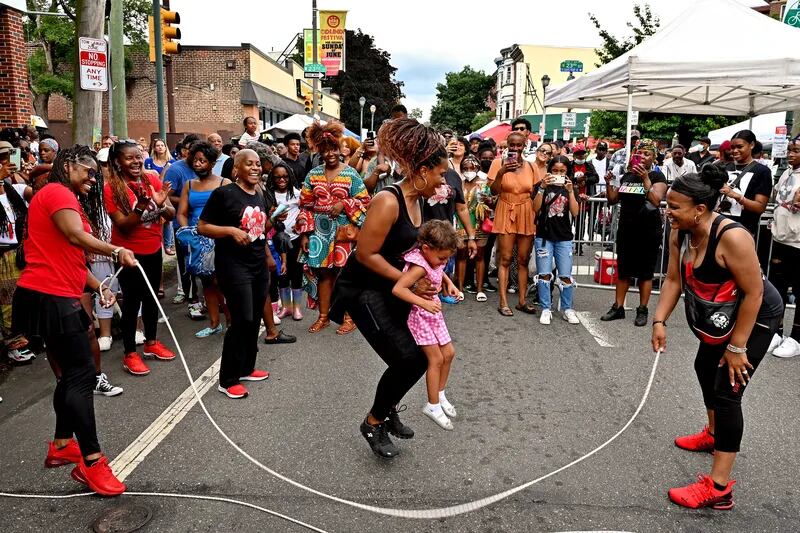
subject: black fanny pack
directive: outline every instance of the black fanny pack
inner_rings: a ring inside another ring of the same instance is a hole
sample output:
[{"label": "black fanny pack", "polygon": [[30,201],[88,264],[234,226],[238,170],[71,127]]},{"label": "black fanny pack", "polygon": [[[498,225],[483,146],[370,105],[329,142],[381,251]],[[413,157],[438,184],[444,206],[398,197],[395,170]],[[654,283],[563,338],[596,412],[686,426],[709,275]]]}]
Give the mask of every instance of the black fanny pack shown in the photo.
[{"label": "black fanny pack", "polygon": [[731,280],[721,285],[710,301],[696,294],[688,284],[684,283],[684,292],[685,312],[688,324],[696,337],[704,343],[712,345],[722,344],[728,340],[732,333],[735,326],[738,310],[742,299],[741,294],[734,282]]}]

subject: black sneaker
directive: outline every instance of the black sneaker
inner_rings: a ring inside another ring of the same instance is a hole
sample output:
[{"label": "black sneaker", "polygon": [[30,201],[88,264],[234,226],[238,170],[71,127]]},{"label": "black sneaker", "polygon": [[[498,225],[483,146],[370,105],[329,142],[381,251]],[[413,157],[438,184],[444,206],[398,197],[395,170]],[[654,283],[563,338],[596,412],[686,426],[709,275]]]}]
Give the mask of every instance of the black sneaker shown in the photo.
[{"label": "black sneaker", "polygon": [[498,288],[487,281],[484,284],[484,291],[487,292],[496,293]]},{"label": "black sneaker", "polygon": [[625,311],[623,306],[618,306],[615,302],[611,307],[608,312],[601,317],[601,321],[611,321],[625,318]]},{"label": "black sneaker", "polygon": [[379,456],[386,458],[393,458],[399,454],[399,450],[393,443],[389,437],[386,430],[386,424],[382,423],[375,426],[370,425],[365,419],[360,426],[361,433],[367,441],[374,453]]},{"label": "black sneaker", "polygon": [[648,317],[648,306],[638,306],[636,309],[636,317],[634,323],[635,326],[641,327],[647,325]]},{"label": "black sneaker", "polygon": [[466,284],[464,287],[464,292],[471,294],[475,294],[477,293],[477,289],[475,285],[473,284]]},{"label": "black sneaker", "polygon": [[399,412],[403,412],[407,409],[407,405],[402,405],[398,409],[392,408],[389,413],[388,419],[385,423],[386,428],[389,433],[394,436],[403,439],[409,439],[414,437],[414,431],[409,427],[403,424],[399,417]]}]

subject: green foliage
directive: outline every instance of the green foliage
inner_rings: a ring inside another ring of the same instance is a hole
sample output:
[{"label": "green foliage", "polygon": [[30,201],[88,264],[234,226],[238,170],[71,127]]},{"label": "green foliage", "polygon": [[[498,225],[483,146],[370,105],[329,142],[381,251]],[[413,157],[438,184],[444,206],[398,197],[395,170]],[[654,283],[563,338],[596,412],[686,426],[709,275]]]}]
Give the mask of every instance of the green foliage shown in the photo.
[{"label": "green foliage", "polygon": [[479,129],[495,119],[496,115],[495,111],[491,110],[488,110],[483,112],[476,115],[472,121],[469,129],[470,133]]},{"label": "green foliage", "polygon": [[448,128],[460,134],[471,131],[471,127],[477,115],[487,110],[487,98],[495,82],[493,75],[487,75],[483,70],[473,70],[470,66],[466,66],[459,72],[451,72],[446,74],[445,84],[437,84],[437,102],[431,110],[431,124],[440,128]]},{"label": "green foliage", "polygon": [[[341,104],[340,119],[352,131],[357,131],[360,123],[360,108],[359,99],[362,95],[366,100],[364,115],[364,127],[369,128],[371,115],[368,108],[372,105],[376,105],[375,122],[376,130],[382,121],[389,118],[391,108],[403,97],[402,89],[403,83],[395,78],[396,68],[391,65],[391,54],[376,47],[372,36],[359,29],[357,31],[347,30],[345,46],[345,71],[341,71],[338,76],[324,78],[322,85],[331,89],[332,92],[339,95]],[[304,61],[304,46],[301,38],[292,59],[302,65]]]},{"label": "green foliage", "polygon": [[[674,114],[640,113],[639,127],[644,137],[670,141],[677,132],[681,142],[688,144],[694,139],[706,135],[710,131],[730,125],[743,120],[739,117]],[[589,18],[597,29],[604,44],[596,50],[601,62],[598,67],[611,61],[622,55],[655,33],[660,28],[660,19],[652,13],[650,6],[634,4],[633,11],[635,21],[626,23],[632,31],[632,35],[621,37],[614,36],[604,29],[595,15],[590,14]],[[622,112],[596,110],[591,113],[590,134],[594,137],[625,138],[626,114]]]},{"label": "green foliage", "polygon": [[423,116],[424,112],[421,108],[413,108],[409,113],[409,118],[412,118],[417,120],[421,120]]}]

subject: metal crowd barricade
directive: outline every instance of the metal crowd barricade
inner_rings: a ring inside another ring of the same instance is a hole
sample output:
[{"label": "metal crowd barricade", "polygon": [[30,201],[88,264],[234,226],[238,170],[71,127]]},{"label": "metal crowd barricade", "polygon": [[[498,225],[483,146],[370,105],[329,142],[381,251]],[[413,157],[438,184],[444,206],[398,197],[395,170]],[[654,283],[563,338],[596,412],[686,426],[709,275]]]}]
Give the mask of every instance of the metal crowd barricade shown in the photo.
[{"label": "metal crowd barricade", "polygon": [[[609,206],[606,197],[592,197],[581,203],[581,210],[574,223],[574,243],[573,270],[572,274],[580,287],[605,290],[614,290],[614,283],[600,283],[594,274],[601,263],[596,258],[596,252],[612,252],[616,258],[616,236],[619,220],[619,205]],[[756,236],[756,248],[763,271],[769,277],[773,248],[773,244],[770,226],[773,219],[774,206],[770,205],[760,219],[759,230]],[[661,210],[664,227],[659,257],[655,268],[653,294],[659,294],[661,283],[665,279],[669,261],[669,241],[671,229],[665,218],[666,201],[661,203]],[[638,292],[638,288],[632,285],[629,292]],[[792,288],[793,294],[797,295],[800,288]],[[786,307],[795,308],[795,304],[791,304]]]}]

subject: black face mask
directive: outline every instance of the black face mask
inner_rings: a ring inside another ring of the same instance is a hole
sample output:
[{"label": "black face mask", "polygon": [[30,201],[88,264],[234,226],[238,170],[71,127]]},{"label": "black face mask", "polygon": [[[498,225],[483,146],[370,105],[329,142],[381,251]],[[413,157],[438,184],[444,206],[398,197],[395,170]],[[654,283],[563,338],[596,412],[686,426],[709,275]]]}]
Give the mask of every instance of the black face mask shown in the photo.
[{"label": "black face mask", "polygon": [[198,177],[203,178],[209,176],[211,172],[211,169],[206,169],[208,170],[201,171],[195,170],[195,173]]},{"label": "black face mask", "polygon": [[480,163],[481,169],[484,173],[488,173],[492,163],[492,160],[481,160]]}]

